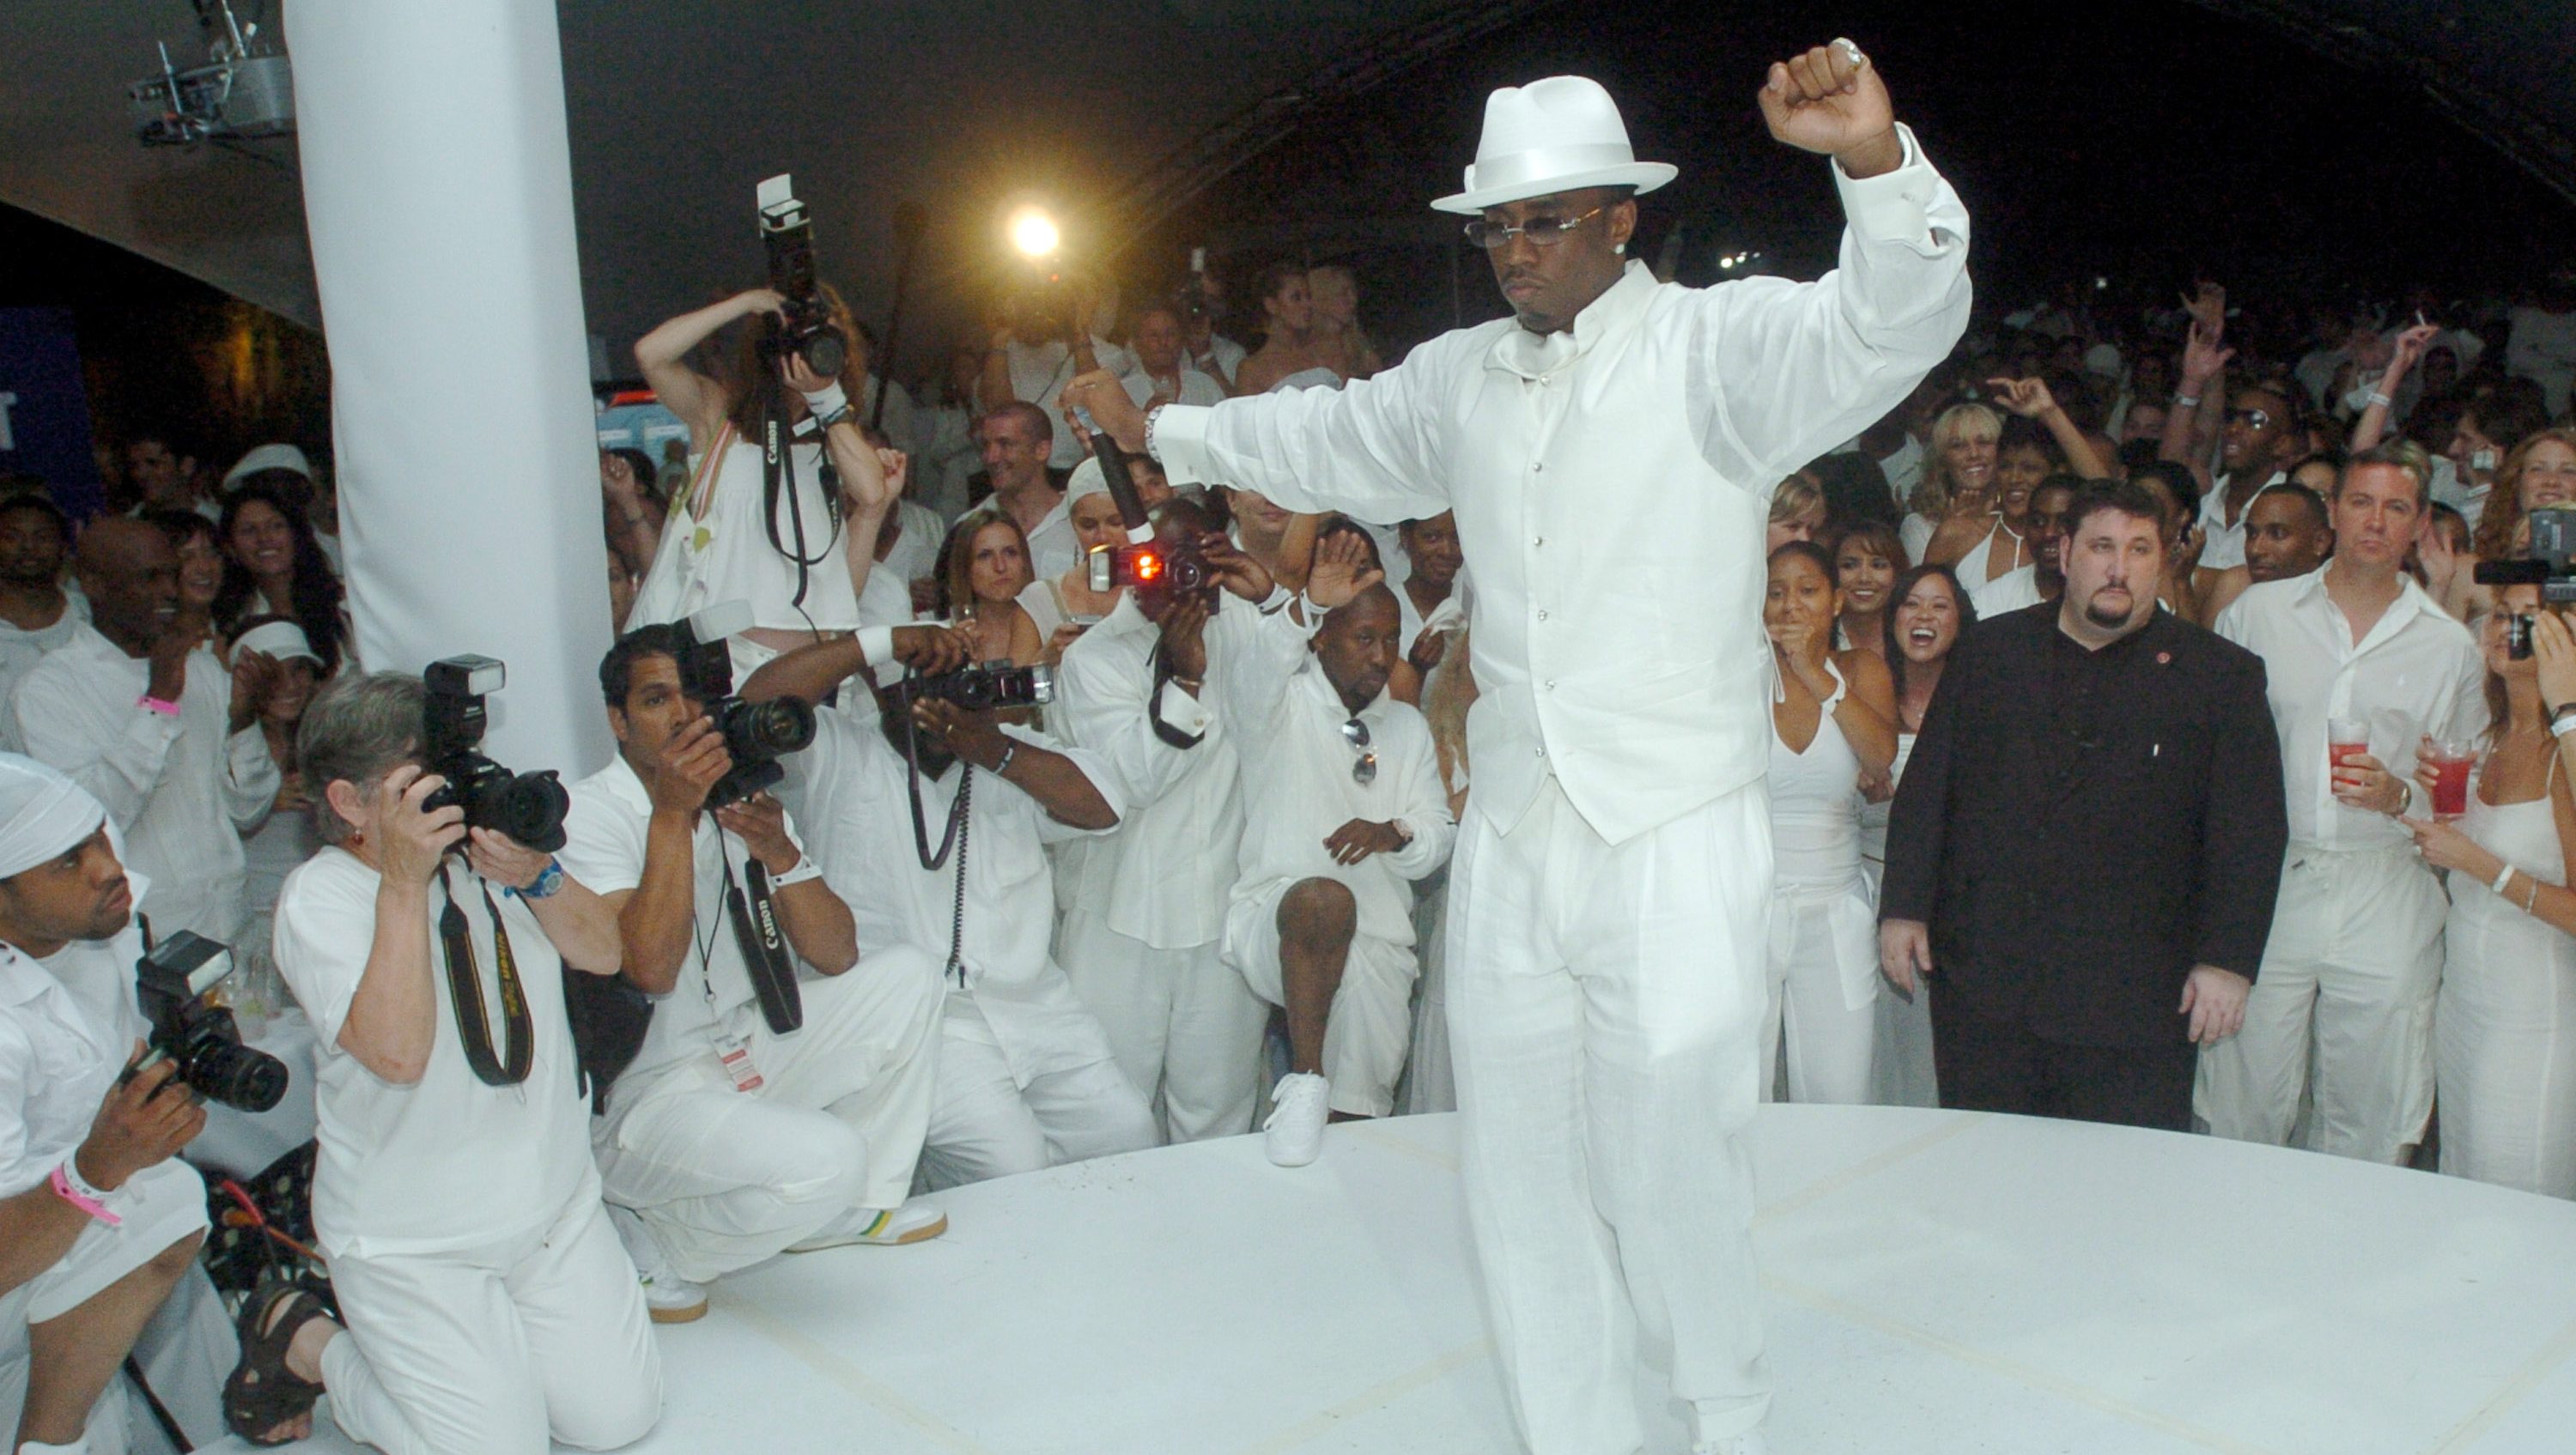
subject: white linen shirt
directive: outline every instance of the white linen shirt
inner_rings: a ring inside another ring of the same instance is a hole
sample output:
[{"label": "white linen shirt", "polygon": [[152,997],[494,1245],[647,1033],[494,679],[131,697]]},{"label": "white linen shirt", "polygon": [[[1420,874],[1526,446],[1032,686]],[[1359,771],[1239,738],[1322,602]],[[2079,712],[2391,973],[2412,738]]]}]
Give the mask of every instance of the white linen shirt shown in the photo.
[{"label": "white linen shirt", "polygon": [[64,610],[53,624],[32,630],[23,629],[5,620],[0,620],[0,701],[5,701],[13,688],[43,655],[67,643],[77,628],[88,621],[87,599],[75,591],[66,589]]},{"label": "white linen shirt", "polygon": [[[1888,174],[1856,181],[1834,169],[1849,220],[1838,268],[1812,284],[1754,277],[1700,289],[1658,283],[1640,262],[1578,316],[1570,332],[1539,336],[1504,318],[1421,344],[1400,364],[1339,390],[1284,391],[1202,409],[1169,405],[1155,415],[1152,442],[1175,485],[1219,481],[1250,488],[1294,511],[1344,510],[1363,520],[1409,520],[1453,509],[1474,578],[1472,667],[1483,690],[1468,723],[1480,808],[1505,829],[1518,822],[1552,773],[1590,827],[1621,843],[1763,775],[1769,759],[1770,650],[1761,627],[1764,524],[1777,480],[1880,418],[1953,348],[1969,317],[1966,211],[1902,127],[1905,163]],[[1636,622],[1666,618],[1704,624],[1688,644],[1634,630]]]},{"label": "white linen shirt", "polygon": [[[532,1020],[534,1051],[530,1075],[516,1086],[486,1086],[466,1062],[436,927],[446,900],[433,879],[423,933],[434,994],[435,1035],[424,1075],[411,1085],[381,1079],[338,1043],[369,958],[376,927],[378,873],[344,849],[329,846],[288,876],[275,915],[277,966],[314,1028],[319,1161],[313,1197],[315,1225],[325,1253],[373,1257],[446,1253],[539,1232],[561,1217],[572,1201],[600,1196],[589,1136],[590,1100],[580,1087],[567,1019],[559,953],[521,899],[492,887],[492,900],[506,929]],[[452,860],[448,872],[464,913],[487,1006],[499,1021],[497,959],[477,875]],[[491,1028],[496,1055],[506,1044],[502,1025]]]},{"label": "white linen shirt", "polygon": [[[1097,1031],[1077,1044],[1054,1033],[1069,1018],[1088,1018],[1063,971],[1052,962],[1053,894],[1044,844],[1094,832],[1060,823],[1022,788],[977,769],[961,845],[938,871],[923,870],[916,850],[907,765],[886,741],[864,684],[853,681],[841,693],[858,708],[820,707],[814,744],[787,760],[791,773],[778,792],[804,822],[826,881],[851,907],[862,957],[895,945],[914,945],[944,965],[949,955],[961,854],[966,876],[963,929],[964,989],[983,1015],[1018,1083],[1095,1060]],[[1095,755],[1007,723],[1000,730],[1015,740],[1066,755],[1098,788],[1114,812],[1125,808],[1116,779]],[[941,779],[920,778],[924,825],[936,852],[966,767],[958,763]]]},{"label": "white linen shirt", "polygon": [[[730,867],[735,885],[745,882],[748,855],[739,838],[721,829],[711,813],[700,812],[693,828],[693,946],[672,992],[653,998],[655,1009],[643,1044],[627,1071],[638,1074],[705,1053],[723,1035],[749,1033],[758,1004],[727,909],[726,876]],[[571,786],[566,843],[557,856],[567,873],[601,896],[636,889],[643,876],[652,807],[650,791],[621,755],[597,772]],[[802,856],[805,848],[790,817],[786,831]]]},{"label": "white linen shirt", "polygon": [[189,654],[178,715],[165,714],[140,705],[151,675],[149,661],[130,657],[85,623],[63,646],[47,654],[21,680],[5,707],[5,736],[29,755],[59,770],[98,798],[125,841],[125,861],[152,886],[137,901],[160,937],[186,929],[229,944],[243,927],[245,856],[241,836],[259,825],[277,798],[281,776],[258,725],[227,735],[232,687],[227,670],[208,651]]},{"label": "white linen shirt", "polygon": [[[1233,900],[1256,900],[1303,879],[1322,878],[1342,883],[1355,897],[1357,932],[1385,943],[1410,946],[1416,940],[1414,883],[1447,862],[1456,832],[1429,731],[1421,712],[1384,692],[1355,715],[1347,708],[1317,659],[1310,655],[1262,719],[1248,730],[1244,833]],[[1374,854],[1354,865],[1337,864],[1324,847],[1325,840],[1352,819],[1399,824],[1411,840],[1394,852]],[[1344,725],[1355,718],[1366,726],[1378,767],[1370,783],[1361,785],[1353,775],[1360,751],[1344,737]]]},{"label": "white linen shirt", "polygon": [[2302,576],[2250,585],[2215,622],[2216,632],[2263,658],[2267,693],[2280,742],[2290,843],[2297,848],[2350,849],[2394,847],[2412,842],[2409,832],[2391,816],[2347,806],[2333,798],[2326,732],[2332,718],[2349,717],[2368,722],[2371,753],[2417,798],[2412,782],[2420,736],[2475,738],[2488,727],[2483,660],[2472,633],[2442,610],[2411,578],[2400,575],[2401,593],[2359,644],[2354,644],[2347,619],[2325,591],[2326,567]]},{"label": "white linen shirt", "polygon": [[1158,705],[1165,724],[1201,739],[1186,751],[1166,743],[1152,729],[1149,706],[1159,629],[1135,606],[1133,593],[1123,593],[1111,613],[1067,648],[1058,672],[1059,695],[1050,715],[1068,740],[1096,753],[1118,780],[1129,808],[1116,832],[1067,847],[1060,856],[1065,903],[1090,905],[1118,933],[1160,949],[1183,949],[1221,940],[1244,815],[1238,787],[1246,763],[1237,743],[1253,712],[1277,694],[1257,687],[1293,672],[1307,636],[1284,609],[1266,617],[1250,602],[1227,597],[1204,631],[1209,673],[1198,696],[1166,683]]},{"label": "white linen shirt", "polygon": [[2227,498],[2230,476],[2216,475],[2211,489],[2202,496],[2199,512],[2199,522],[2204,532],[2204,546],[2197,563],[2200,568],[2220,570],[2245,564],[2245,536],[2252,500],[2277,485],[2287,483],[2287,472],[2276,472],[2247,500],[2246,509],[2231,525],[2226,519]]},{"label": "white linen shirt", "polygon": [[0,942],[0,1197],[16,1196],[40,1184],[87,1139],[102,1104],[145,1028],[131,988],[142,945],[138,927],[133,922],[105,942],[73,942],[41,961]]},{"label": "white linen shirt", "polygon": [[[1014,398],[1037,405],[1055,426],[1048,465],[1057,470],[1072,469],[1086,454],[1073,432],[1062,423],[1061,393],[1077,371],[1067,343],[1054,339],[1032,346],[1015,338],[1009,341],[1005,355]],[[1124,374],[1133,366],[1130,352],[1095,335],[1092,341],[1095,358],[1101,368],[1114,376]],[[982,402],[985,413],[1004,401],[986,400]]]}]

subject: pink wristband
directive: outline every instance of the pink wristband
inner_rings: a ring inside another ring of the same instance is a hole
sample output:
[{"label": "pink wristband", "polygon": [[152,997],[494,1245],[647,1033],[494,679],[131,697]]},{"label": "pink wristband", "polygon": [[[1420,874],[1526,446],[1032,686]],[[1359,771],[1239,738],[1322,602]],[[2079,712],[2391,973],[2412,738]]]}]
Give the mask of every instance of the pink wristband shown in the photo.
[{"label": "pink wristband", "polygon": [[55,1168],[50,1179],[51,1188],[62,1199],[94,1219],[110,1227],[121,1226],[121,1219],[88,1191],[75,1188],[68,1160]]},{"label": "pink wristband", "polygon": [[138,705],[148,710],[162,715],[175,717],[180,714],[181,708],[179,703],[156,698],[148,694],[138,698]]}]

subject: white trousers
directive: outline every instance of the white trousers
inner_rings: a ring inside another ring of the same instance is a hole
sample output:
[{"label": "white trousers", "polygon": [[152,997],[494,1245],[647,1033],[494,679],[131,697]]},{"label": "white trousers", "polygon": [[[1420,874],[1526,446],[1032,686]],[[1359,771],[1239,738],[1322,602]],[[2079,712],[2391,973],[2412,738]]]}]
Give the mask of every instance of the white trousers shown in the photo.
[{"label": "white trousers", "polygon": [[970,995],[949,994],[942,1014],[935,1095],[920,1169],[924,1185],[937,1189],[1155,1146],[1158,1129],[1143,1096],[1108,1056],[1035,1077],[1024,1087],[1016,1081],[998,1043]]},{"label": "white trousers", "polygon": [[[1341,979],[1328,1009],[1321,1065],[1329,1084],[1328,1110],[1359,1117],[1384,1117],[1393,1111],[1395,1090],[1412,1037],[1410,1002],[1417,969],[1412,947],[1356,932],[1346,952]],[[1285,1007],[1278,914],[1291,886],[1281,886],[1273,893],[1237,901],[1229,912],[1225,945],[1227,957],[1254,994],[1264,1004]]]},{"label": "white trousers", "polygon": [[1408,1115],[1457,1111],[1457,1102],[1448,1028],[1445,968],[1448,870],[1445,866],[1420,884],[1416,915],[1420,969],[1413,1003],[1411,1044],[1405,1074],[1398,1092],[1399,1113]]},{"label": "white trousers", "polygon": [[1462,1181],[1504,1378],[1523,1437],[1535,1455],[1633,1455],[1643,1442],[1632,1389],[1638,1332],[1672,1353],[1673,1393],[1691,1407],[1699,1439],[1714,1440],[1758,1425],[1770,1398],[1749,1232],[1754,1190],[1744,1132],[1756,1105],[1771,857],[1768,795],[1758,781],[1615,847],[1591,830],[1552,780],[1508,834],[1471,801],[1451,877],[1446,971],[1463,1143]]},{"label": "white trousers", "polygon": [[1118,1067],[1156,1110],[1165,1139],[1173,1143],[1248,1133],[1259,1097],[1259,1051],[1268,1013],[1222,957],[1218,943],[1162,950],[1110,928],[1105,917],[1084,904],[1069,908],[1059,929],[1057,958],[1082,1002],[1102,1024]]},{"label": "white trousers", "polygon": [[2576,942],[2455,878],[2445,969],[2434,1016],[2441,1172],[2563,1198],[2576,1198]]},{"label": "white trousers", "polygon": [[2410,846],[2331,852],[2293,845],[2282,877],[2271,933],[2239,1034],[2199,1053],[2194,1110],[2215,1136],[2287,1146],[2306,1091],[2313,1107],[2309,1143],[2317,1151],[2401,1165],[2423,1135],[2433,1107],[2432,1021],[2442,962],[2441,939],[2447,906],[2441,887]]},{"label": "white trousers", "polygon": [[870,954],[845,974],[803,982],[804,1026],[785,1036],[776,1035],[756,1013],[749,1017],[749,1053],[765,1084],[750,1093],[738,1092],[714,1048],[613,1085],[608,1115],[594,1124],[594,1143],[607,1200],[634,1209],[681,1278],[703,1282],[765,1260],[852,1208],[897,1208],[909,1191],[929,1119],[935,1080],[941,967],[925,951],[901,947]]},{"label": "white trousers", "polygon": [[1870,1099],[1878,1017],[1873,969],[1867,994],[1854,1007],[1848,967],[1863,957],[1875,961],[1875,933],[1865,889],[1855,885],[1809,890],[1781,886],[1772,904],[1765,978],[1766,1003],[1759,1088],[1766,1102],[1784,1088],[1787,1100],[1803,1103],[1866,1104]]},{"label": "white trousers", "polygon": [[545,1455],[552,1441],[584,1449],[612,1449],[640,1439],[658,1420],[662,1394],[660,1363],[636,1273],[588,1179],[581,1194],[569,1201],[553,1225],[536,1234],[472,1250],[423,1256],[362,1257],[341,1251],[329,1264],[348,1332],[327,1345],[322,1363],[332,1417],[344,1432],[391,1455]]}]

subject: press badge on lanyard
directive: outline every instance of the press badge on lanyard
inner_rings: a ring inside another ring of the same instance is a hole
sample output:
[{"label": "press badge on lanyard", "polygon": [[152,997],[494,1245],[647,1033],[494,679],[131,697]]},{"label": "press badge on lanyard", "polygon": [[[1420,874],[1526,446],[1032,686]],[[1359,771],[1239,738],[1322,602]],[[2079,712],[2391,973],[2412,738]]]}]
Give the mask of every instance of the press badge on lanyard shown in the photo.
[{"label": "press badge on lanyard", "polygon": [[747,1040],[737,1036],[721,1038],[718,1044],[720,1059],[738,1093],[755,1092],[764,1085],[764,1078],[754,1063]]}]

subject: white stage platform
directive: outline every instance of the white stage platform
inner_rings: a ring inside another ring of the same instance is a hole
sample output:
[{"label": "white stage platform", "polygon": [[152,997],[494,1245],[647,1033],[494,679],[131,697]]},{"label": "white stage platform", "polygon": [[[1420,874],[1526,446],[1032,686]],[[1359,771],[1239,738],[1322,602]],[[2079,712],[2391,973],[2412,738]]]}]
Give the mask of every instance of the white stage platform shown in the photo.
[{"label": "white stage platform", "polygon": [[[1757,1226],[1778,1394],[1769,1433],[1777,1455],[2069,1452],[2073,1455],[2568,1451],[2576,1448],[2576,1204],[2309,1154],[2098,1126],[1903,1109],[1774,1106],[1755,1125],[1763,1208]],[[980,1185],[947,1196],[951,1234],[915,1249],[850,1249],[777,1261],[719,1284],[705,1321],[662,1331],[669,1408],[642,1455],[934,1452],[953,1455],[1506,1455],[1517,1448],[1484,1332],[1456,1181],[1454,1117],[1422,1117],[1334,1127],[1314,1167],[1273,1169],[1254,1138],[1168,1149]],[[1678,1414],[1650,1393],[1655,1452],[1686,1449]],[[354,1450],[334,1434],[296,1448]]]}]

